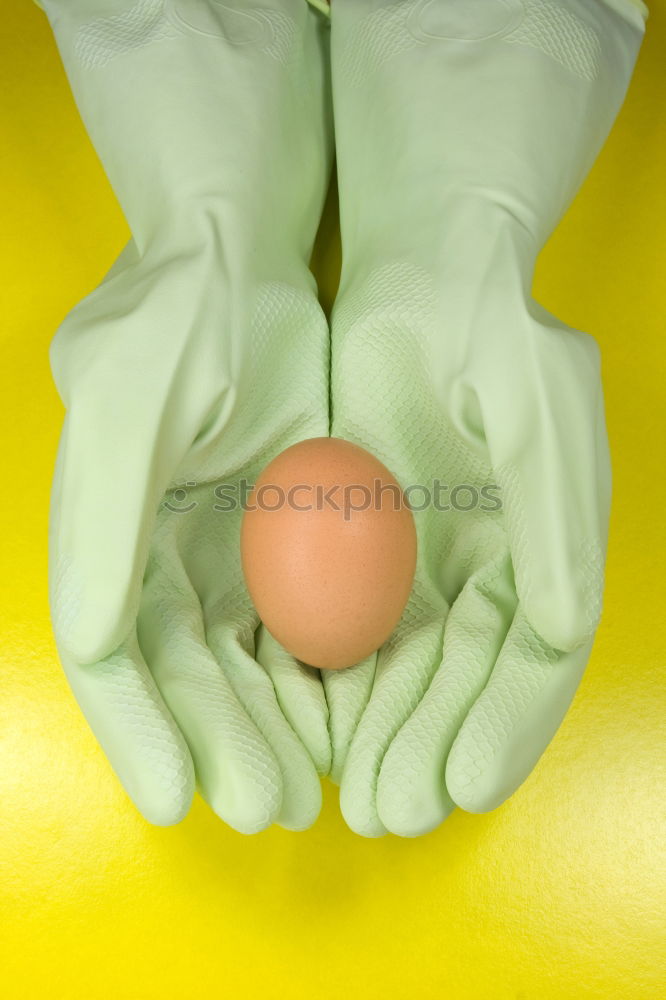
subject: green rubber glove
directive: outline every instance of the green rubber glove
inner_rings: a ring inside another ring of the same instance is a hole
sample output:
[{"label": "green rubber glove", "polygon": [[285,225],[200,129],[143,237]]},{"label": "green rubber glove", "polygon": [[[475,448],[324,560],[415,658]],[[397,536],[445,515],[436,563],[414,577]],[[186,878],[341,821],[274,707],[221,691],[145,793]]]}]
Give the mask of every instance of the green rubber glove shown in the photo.
[{"label": "green rubber glove", "polygon": [[327,707],[318,671],[295,662],[263,632],[242,579],[239,548],[242,481],[251,484],[267,461],[293,442],[328,433],[329,333],[308,265],[332,165],[332,119],[328,97],[328,19],[303,0],[226,4],[203,0],[43,0],[78,108],[131,228],[132,240],[102,283],[69,313],[53,340],[50,356],[55,382],[67,411],[56,461],[50,517],[50,601],[58,651],[76,698],[120,779],[145,818],[160,825],[176,822],[189,810],[195,775],[205,800],[235,830],[254,833],[274,821],[290,829],[304,829],[316,819],[321,801],[320,775],[330,767]]},{"label": "green rubber glove", "polygon": [[331,60],[344,270],[332,317],[332,434],[355,441],[376,453],[405,487],[442,485],[436,510],[417,489],[408,491],[417,520],[419,559],[412,595],[396,632],[377,654],[348,671],[324,676],[343,814],[350,827],[362,835],[417,835],[436,827],[456,805],[474,813],[497,807],[529,774],[561,722],[583,673],[600,614],[611,484],[598,348],[592,337],[559,321],[533,301],[530,291],[536,257],[590,169],[623,102],[644,32],[644,12],[625,0],[408,0],[401,2],[334,0],[331,18]]}]

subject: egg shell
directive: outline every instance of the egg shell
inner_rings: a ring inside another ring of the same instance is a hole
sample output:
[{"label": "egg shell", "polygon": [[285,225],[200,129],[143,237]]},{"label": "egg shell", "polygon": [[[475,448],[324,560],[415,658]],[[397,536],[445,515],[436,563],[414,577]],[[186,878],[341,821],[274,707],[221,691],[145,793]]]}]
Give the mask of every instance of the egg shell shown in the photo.
[{"label": "egg shell", "polygon": [[241,560],[248,591],[261,620],[273,637],[289,652],[308,665],[326,669],[339,669],[356,664],[387,641],[401,617],[412,587],[417,555],[417,538],[413,515],[394,476],[374,455],[353,442],[333,437],[309,438],[284,450],[264,468],[248,498],[241,525]]}]

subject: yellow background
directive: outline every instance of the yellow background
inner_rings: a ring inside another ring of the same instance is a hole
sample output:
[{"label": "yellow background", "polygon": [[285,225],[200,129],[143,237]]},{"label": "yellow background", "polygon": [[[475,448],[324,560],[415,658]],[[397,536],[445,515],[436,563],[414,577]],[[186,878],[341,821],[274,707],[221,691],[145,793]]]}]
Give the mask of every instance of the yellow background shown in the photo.
[{"label": "yellow background", "polygon": [[[46,549],[48,494],[63,410],[52,383],[46,351],[64,313],[97,284],[127,239],[126,225],[75,110],[46,19],[31,3],[14,1],[0,20],[0,97],[4,130],[0,159],[2,211],[2,519],[0,629],[2,702],[0,780],[0,995],[7,1000],[210,997],[514,1000],[666,998],[666,876],[663,857],[664,747],[658,736],[664,720],[664,446],[666,165],[666,10],[655,1],[632,87],[614,132],[585,186],[539,262],[535,296],[560,318],[594,334],[602,346],[605,392],[614,466],[614,495],[604,616],[588,671],[561,730],[529,780],[501,809],[482,817],[457,811],[439,830],[417,840],[366,840],[349,832],[339,812],[336,787],[324,781],[325,808],[313,829],[297,835],[276,827],[250,838],[225,827],[199,798],[184,823],[168,830],[150,827],[135,811],[112,773],[69,692],[56,658],[47,608]],[[334,295],[339,255],[333,196],[314,257],[326,305]]]}]

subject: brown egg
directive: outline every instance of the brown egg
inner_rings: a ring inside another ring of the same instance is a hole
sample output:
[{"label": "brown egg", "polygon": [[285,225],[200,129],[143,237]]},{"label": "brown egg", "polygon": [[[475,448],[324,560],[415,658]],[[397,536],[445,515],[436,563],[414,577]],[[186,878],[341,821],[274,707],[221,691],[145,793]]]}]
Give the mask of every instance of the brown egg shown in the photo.
[{"label": "brown egg", "polygon": [[241,528],[241,560],[247,587],[260,618],[273,637],[294,656],[313,667],[338,669],[353,665],[380,647],[388,639],[401,616],[411,590],[416,563],[417,542],[414,518],[400,487],[388,469],[369,452],[351,442],[333,436],[307,439],[284,450],[269,463],[260,475],[248,497]]}]

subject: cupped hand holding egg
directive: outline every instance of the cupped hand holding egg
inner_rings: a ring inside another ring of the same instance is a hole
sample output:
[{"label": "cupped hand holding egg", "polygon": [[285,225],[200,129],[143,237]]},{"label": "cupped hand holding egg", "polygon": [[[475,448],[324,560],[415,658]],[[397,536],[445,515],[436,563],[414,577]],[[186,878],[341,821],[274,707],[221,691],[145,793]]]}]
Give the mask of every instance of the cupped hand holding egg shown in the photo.
[{"label": "cupped hand holding egg", "polygon": [[350,667],[380,647],[391,635],[407,603],[416,567],[417,541],[413,515],[401,489],[389,470],[367,450],[341,438],[319,437],[304,440],[284,450],[271,461],[261,473],[249,495],[241,526],[241,560],[248,592],[265,627],[286,650],[309,666],[330,669]]}]

